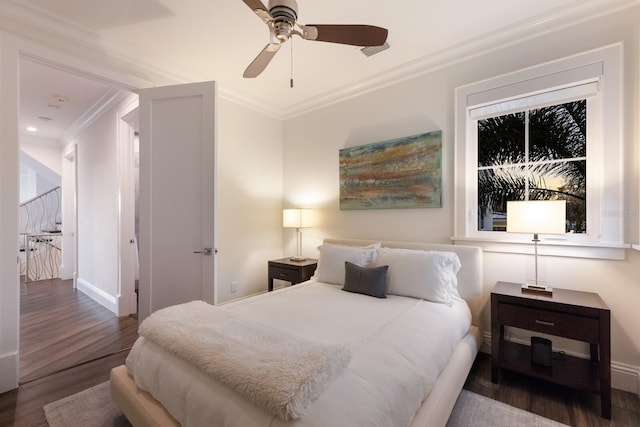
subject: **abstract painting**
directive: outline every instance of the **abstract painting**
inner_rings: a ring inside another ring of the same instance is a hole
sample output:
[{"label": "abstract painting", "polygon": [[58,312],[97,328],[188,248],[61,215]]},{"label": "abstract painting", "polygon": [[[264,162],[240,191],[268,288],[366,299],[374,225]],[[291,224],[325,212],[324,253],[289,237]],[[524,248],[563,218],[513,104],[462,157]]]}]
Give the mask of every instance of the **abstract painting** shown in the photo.
[{"label": "abstract painting", "polygon": [[340,210],[381,209],[435,208],[442,207],[441,184],[441,166],[442,130],[359,146],[341,149],[339,153],[340,188]]}]

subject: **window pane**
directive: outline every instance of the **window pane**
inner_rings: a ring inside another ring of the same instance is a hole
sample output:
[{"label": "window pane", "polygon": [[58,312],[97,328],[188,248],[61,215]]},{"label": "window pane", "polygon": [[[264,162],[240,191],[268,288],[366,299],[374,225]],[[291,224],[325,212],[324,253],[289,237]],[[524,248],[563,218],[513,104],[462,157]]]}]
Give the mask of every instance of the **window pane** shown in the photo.
[{"label": "window pane", "polygon": [[530,111],[529,137],[530,141],[530,161],[566,159],[586,156],[586,100],[577,101],[538,109]]},{"label": "window pane", "polygon": [[523,162],[525,157],[525,113],[517,113],[484,119],[478,121],[478,167],[519,163]]},{"label": "window pane", "polygon": [[572,199],[577,200],[584,200],[586,197],[586,177],[585,175],[586,161],[580,160],[538,165],[531,168],[530,178],[529,198],[533,200],[541,200],[564,199],[568,201]]},{"label": "window pane", "polygon": [[525,200],[526,183],[528,178],[525,167],[502,167],[482,170],[478,171],[478,231],[506,231],[506,202],[513,200]]},{"label": "window pane", "polygon": [[586,208],[586,200],[567,200],[567,232],[572,233],[587,233]]},{"label": "window pane", "polygon": [[569,161],[539,166],[532,169],[529,193],[529,200],[567,200],[567,232],[586,233],[586,161]]}]

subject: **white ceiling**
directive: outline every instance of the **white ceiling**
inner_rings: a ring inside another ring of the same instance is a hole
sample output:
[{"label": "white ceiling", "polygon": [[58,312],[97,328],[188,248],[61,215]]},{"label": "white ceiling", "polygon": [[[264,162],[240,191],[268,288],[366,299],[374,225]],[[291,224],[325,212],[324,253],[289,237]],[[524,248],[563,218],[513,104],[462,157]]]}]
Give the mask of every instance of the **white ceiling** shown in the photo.
[{"label": "white ceiling", "polygon": [[[303,24],[371,24],[389,29],[388,42],[391,48],[371,57],[364,56],[357,47],[293,39],[293,60],[290,41],[281,49],[262,75],[254,79],[242,79],[242,72],[269,40],[268,27],[240,0],[55,0],[0,0],[0,13],[19,22],[37,25],[56,35],[78,39],[81,34],[85,44],[154,66],[183,81],[216,80],[222,92],[261,107],[283,117],[313,106],[393,78],[401,78],[404,70],[416,70],[453,52],[469,55],[469,49],[484,49],[541,31],[640,2],[640,0],[538,0],[534,1],[492,0],[403,0],[399,1],[365,0],[299,0],[298,21]],[[66,94],[72,99],[96,97],[104,88],[92,81],[72,79],[64,89],[53,85],[66,81],[53,72],[45,78],[30,76],[37,85],[22,88],[23,114],[41,114],[32,103],[42,106],[55,94]],[[293,67],[294,89],[288,86]]]},{"label": "white ceiling", "polygon": [[[80,126],[87,113],[108,99],[111,89],[109,85],[32,61],[22,60],[20,64],[20,125],[21,135],[29,135],[50,140],[59,141],[75,127]],[[34,127],[36,131],[27,131],[28,127]]]}]

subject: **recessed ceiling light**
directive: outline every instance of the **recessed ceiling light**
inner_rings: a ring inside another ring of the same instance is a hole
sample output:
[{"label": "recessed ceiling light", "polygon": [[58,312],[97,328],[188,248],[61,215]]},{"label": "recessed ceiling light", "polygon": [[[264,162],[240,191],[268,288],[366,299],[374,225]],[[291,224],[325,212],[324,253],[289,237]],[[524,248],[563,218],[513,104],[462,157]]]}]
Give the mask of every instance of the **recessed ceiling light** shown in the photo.
[{"label": "recessed ceiling light", "polygon": [[60,106],[52,104],[48,104],[48,108],[55,109],[57,110],[60,109]]},{"label": "recessed ceiling light", "polygon": [[38,119],[40,119],[42,121],[49,122],[47,121],[51,121],[54,120],[50,117],[43,116],[39,116]]},{"label": "recessed ceiling light", "polygon": [[36,128],[32,126],[28,126],[27,129],[27,131],[32,132],[37,132],[37,128]]},{"label": "recessed ceiling light", "polygon": [[64,103],[69,101],[69,98],[65,96],[61,95],[53,95],[54,98],[60,103]]}]

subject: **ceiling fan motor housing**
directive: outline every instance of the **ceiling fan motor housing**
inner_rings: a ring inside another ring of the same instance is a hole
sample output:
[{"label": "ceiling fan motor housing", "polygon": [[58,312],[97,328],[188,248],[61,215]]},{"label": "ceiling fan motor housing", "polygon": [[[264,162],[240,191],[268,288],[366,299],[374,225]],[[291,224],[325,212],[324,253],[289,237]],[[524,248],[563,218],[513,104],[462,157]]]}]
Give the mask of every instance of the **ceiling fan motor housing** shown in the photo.
[{"label": "ceiling fan motor housing", "polygon": [[290,36],[297,19],[297,13],[298,7],[295,0],[270,0],[268,5],[270,14],[273,19],[273,27],[276,38],[283,42],[289,39]]}]

